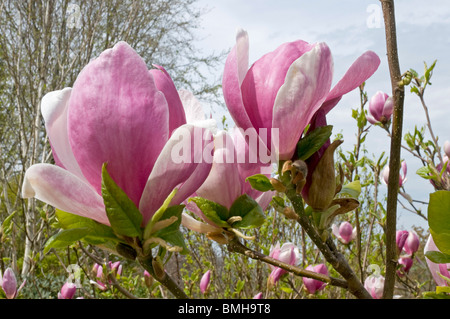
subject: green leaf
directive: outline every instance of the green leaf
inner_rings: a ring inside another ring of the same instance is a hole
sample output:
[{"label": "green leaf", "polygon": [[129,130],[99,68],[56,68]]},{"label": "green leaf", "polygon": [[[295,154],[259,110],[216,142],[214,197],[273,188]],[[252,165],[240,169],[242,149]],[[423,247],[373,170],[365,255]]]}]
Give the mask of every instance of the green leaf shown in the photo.
[{"label": "green leaf", "polygon": [[434,193],[430,194],[430,197],[428,209],[428,222],[430,229],[431,234],[435,243],[437,247],[441,252],[446,254],[450,254],[450,191],[441,190]]},{"label": "green leaf", "polygon": [[102,193],[108,219],[112,228],[117,234],[132,237],[141,237],[142,233],[140,226],[142,222],[142,215],[132,200],[127,195],[114,181],[107,172],[105,163],[102,167]]},{"label": "green leaf", "polygon": [[315,129],[307,134],[298,142],[297,147],[297,154],[300,160],[305,160],[309,158],[313,154],[321,148],[330,137],[332,133],[333,126],[329,125],[327,126],[319,127]]},{"label": "green leaf", "polygon": [[2,224],[0,229],[0,233],[8,234],[11,230],[12,223],[12,219],[14,216],[16,212],[17,211],[13,211],[8,217],[6,217]]},{"label": "green leaf", "polygon": [[416,171],[416,174],[425,179],[434,179],[437,177],[433,176],[433,173],[428,166],[425,166],[420,168]]},{"label": "green leaf", "polygon": [[189,251],[185,243],[185,238],[179,229],[177,231],[165,234],[160,236],[160,238],[173,245],[174,246],[182,247],[183,249],[180,253],[185,254]]},{"label": "green leaf", "polygon": [[246,178],[246,181],[248,181],[252,187],[252,188],[257,190],[263,192],[274,190],[269,178],[266,176],[262,174],[255,174],[257,175],[250,176]]},{"label": "green leaf", "polygon": [[55,214],[58,221],[59,226],[64,229],[74,229],[78,228],[89,229],[90,233],[83,239],[92,244],[97,244],[104,243],[108,241],[119,242],[120,240],[116,236],[112,228],[106,225],[97,222],[91,219],[73,214],[62,211],[63,210],[56,209]]},{"label": "green leaf", "polygon": [[443,264],[450,263],[450,256],[449,254],[445,254],[437,251],[427,251],[427,253],[425,255],[429,260],[433,262],[438,264],[442,263]]},{"label": "green leaf", "polygon": [[343,186],[341,190],[338,194],[348,196],[352,197],[350,198],[358,199],[359,196],[361,192],[361,185],[359,180],[357,180]]},{"label": "green leaf", "polygon": [[62,230],[50,238],[45,244],[44,253],[46,253],[52,248],[64,248],[71,245],[75,242],[80,240],[90,234],[90,229],[86,228],[73,228],[71,229],[66,229]]},{"label": "green leaf", "polygon": [[144,239],[148,239],[151,235],[154,224],[160,220],[165,213],[171,202],[173,198],[176,194],[178,190],[178,189],[175,188],[164,201],[162,205],[154,214],[151,219],[146,226],[144,232]]},{"label": "green leaf", "polygon": [[188,200],[193,201],[203,213],[206,217],[220,227],[225,227],[227,228],[231,226],[227,222],[229,215],[228,209],[225,207],[212,201],[199,197],[193,197]]},{"label": "green leaf", "polygon": [[235,200],[230,208],[229,214],[231,218],[233,216],[239,216],[243,219],[232,224],[232,228],[237,228],[246,229],[258,227],[262,225],[265,219],[264,213],[262,209],[256,201],[246,194],[240,196]]},{"label": "green leaf", "polygon": [[177,206],[172,206],[167,208],[164,213],[158,221],[162,221],[170,218],[174,216],[177,217],[177,220],[168,226],[159,230],[155,232],[152,236],[164,238],[162,236],[173,233],[178,231],[180,226],[182,217],[181,217],[183,210],[185,206],[183,205],[175,205]]}]

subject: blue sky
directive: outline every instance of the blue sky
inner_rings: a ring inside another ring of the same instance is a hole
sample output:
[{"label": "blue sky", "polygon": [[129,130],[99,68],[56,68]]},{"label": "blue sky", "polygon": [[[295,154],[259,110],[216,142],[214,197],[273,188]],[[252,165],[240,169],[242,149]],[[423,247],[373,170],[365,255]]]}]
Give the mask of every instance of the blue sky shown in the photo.
[{"label": "blue sky", "polygon": [[[334,60],[334,82],[338,81],[355,59],[365,51],[371,50],[377,53],[381,60],[381,65],[375,74],[367,82],[366,87],[369,97],[379,90],[391,94],[390,82],[386,54],[385,38],[380,2],[373,0],[324,0],[318,1],[296,0],[207,0],[199,0],[198,5],[211,9],[203,18],[199,35],[203,40],[197,44],[205,53],[230,49],[234,45],[236,29],[241,28],[247,30],[250,40],[250,63],[285,42],[301,39],[310,42],[326,42],[332,51]],[[425,98],[430,110],[431,122],[436,135],[440,137],[440,146],[446,140],[450,140],[449,116],[450,112],[450,2],[446,0],[423,1],[417,0],[397,0],[395,4],[399,55],[402,72],[412,68],[422,73],[424,60],[430,65],[434,60],[438,60],[432,79],[432,85],[427,90]],[[345,96],[328,117],[329,124],[333,125],[335,133],[341,132],[344,137],[343,149],[351,149],[355,141],[356,124],[351,117],[351,109],[359,106],[359,94],[356,90]],[[415,171],[422,165],[404,150],[401,155],[408,163],[408,180],[405,186],[407,191],[414,199],[427,201],[429,194],[433,189],[428,182],[415,175]],[[403,133],[413,130],[415,125],[421,126],[425,124],[424,113],[418,98],[407,92],[405,102],[405,115]],[[388,155],[390,142],[382,128],[372,127],[365,144],[370,154],[377,156],[384,150]],[[399,217],[398,228],[406,229],[415,224],[427,228],[423,220],[399,207],[398,212]],[[212,113],[218,119],[228,111],[215,108]],[[219,69],[212,77],[217,78],[221,76],[223,70]]]}]

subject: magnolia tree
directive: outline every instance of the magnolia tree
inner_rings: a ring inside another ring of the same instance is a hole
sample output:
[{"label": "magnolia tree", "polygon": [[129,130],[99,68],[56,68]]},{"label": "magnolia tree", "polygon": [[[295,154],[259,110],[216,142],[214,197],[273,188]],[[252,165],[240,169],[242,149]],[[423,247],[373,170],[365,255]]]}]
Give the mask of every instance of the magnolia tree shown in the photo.
[{"label": "magnolia tree", "polygon": [[[392,3],[387,0],[383,3],[393,94],[378,92],[369,99],[363,88],[380,65],[380,59],[373,51],[361,52],[342,78],[333,86],[333,58],[327,43],[309,43],[299,40],[283,44],[249,65],[249,36],[245,30],[238,30],[235,45],[229,53],[223,69],[223,97],[235,125],[232,129],[220,130],[215,121],[206,115],[199,100],[190,92],[177,89],[168,72],[160,65],[148,71],[147,64],[127,42],[119,42],[99,55],[81,70],[73,86],[48,93],[42,98],[41,107],[47,135],[53,152],[54,164],[35,164],[26,169],[21,196],[36,199],[53,207],[60,231],[48,239],[43,254],[78,245],[94,263],[89,284],[100,292],[115,288],[126,297],[136,298],[133,287],[144,283],[151,295],[168,298],[215,297],[243,297],[264,298],[290,296],[315,298],[329,288],[335,288],[333,297],[374,298],[393,298],[395,282],[403,284],[406,297],[448,297],[450,254],[450,170],[449,165],[450,141],[440,147],[432,130],[424,97],[435,64],[426,67],[423,77],[412,69],[400,75],[396,69],[395,26]],[[404,197],[411,206],[410,210],[428,220],[430,232],[425,248],[428,270],[436,285],[436,291],[423,292],[410,276],[412,266],[425,260],[418,258],[421,239],[415,230],[396,229],[396,197]],[[343,141],[327,123],[327,114],[340,103],[342,96],[359,89],[362,105],[351,114],[357,120],[358,142],[349,158],[339,149]],[[401,147],[424,163],[418,174],[433,184],[437,191],[429,196],[428,218],[422,214],[406,191],[407,163],[400,158]],[[401,145],[403,96],[407,87],[420,98],[428,118],[427,125],[433,140],[426,141],[424,129],[405,134],[406,145]],[[375,161],[360,157],[365,137],[372,128],[385,130],[392,140],[389,165],[383,154]],[[81,275],[73,270],[73,275],[55,292],[60,299],[90,296],[76,279]],[[19,288],[13,271],[9,269],[2,275],[2,288],[7,298],[17,298],[26,283]],[[124,264],[141,267],[141,281],[124,281]],[[386,211],[378,200],[379,181],[384,181],[388,190]],[[219,294],[221,281],[238,283],[232,295]],[[214,264],[214,257],[203,264],[198,258],[207,248],[210,255],[221,255],[221,263]],[[242,269],[249,273],[224,274],[220,269]],[[178,281],[175,272],[183,273],[181,265],[192,273]],[[267,274],[264,287],[257,283],[260,273]],[[229,258],[237,258],[241,264],[234,268]],[[99,249],[107,253],[108,259],[98,258]],[[371,252],[379,244],[380,254]],[[7,220],[3,223],[2,232],[9,226]],[[195,271],[190,258],[198,263]],[[253,288],[246,288],[246,282],[253,283]],[[277,232],[288,229],[280,238]],[[258,275],[250,279],[250,272]]]}]

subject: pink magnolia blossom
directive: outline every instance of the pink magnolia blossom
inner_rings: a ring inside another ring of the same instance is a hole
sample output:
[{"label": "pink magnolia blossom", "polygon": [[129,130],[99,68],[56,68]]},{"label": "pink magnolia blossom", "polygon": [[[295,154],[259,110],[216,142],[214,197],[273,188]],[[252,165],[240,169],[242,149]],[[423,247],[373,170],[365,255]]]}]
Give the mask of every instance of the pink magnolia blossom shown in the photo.
[{"label": "pink magnolia blossom", "polygon": [[[450,263],[444,264],[437,264],[431,261],[427,258],[425,258],[429,269],[434,280],[437,286],[450,286]],[[430,235],[425,245],[424,250],[425,255],[429,251],[439,251],[433,240],[432,236]],[[447,280],[442,277],[443,275]]]},{"label": "pink magnolia blossom", "polygon": [[447,158],[450,158],[450,140],[449,142],[448,140],[444,142],[444,153],[446,154]]},{"label": "pink magnolia blossom", "polygon": [[[300,259],[300,255],[298,247],[295,244],[287,242],[289,243],[284,243],[280,248],[280,244],[278,243],[274,246],[272,246],[270,252],[269,256],[284,263],[291,265],[298,265]],[[282,275],[286,273],[284,269],[271,265],[269,265],[272,271],[269,277],[269,282],[273,285],[278,282]]]},{"label": "pink magnolia blossom", "polygon": [[211,271],[209,269],[202,277],[200,283],[200,289],[203,294],[205,294],[207,291],[209,287],[211,275]]},{"label": "pink magnolia blossom", "polygon": [[397,252],[399,255],[402,251],[406,241],[409,235],[409,232],[405,230],[398,230],[396,233],[396,238]]},{"label": "pink magnolia blossom", "polygon": [[104,163],[108,163],[107,169],[113,179],[138,207],[143,216],[143,225],[147,223],[169,194],[177,187],[178,191],[170,205],[180,204],[202,184],[209,172],[212,163],[192,160],[201,156],[207,139],[202,139],[200,147],[194,147],[190,153],[191,161],[179,163],[172,160],[172,151],[179,141],[181,133],[192,141],[196,127],[186,123],[183,106],[173,83],[166,71],[161,66],[149,71],[143,59],[125,42],[120,42],[111,49],[105,51],[85,67],[78,76],[72,88],[51,92],[45,95],[41,103],[42,112],[56,164],[35,164],[26,171],[21,195],[26,198],[34,197],[64,211],[93,219],[109,226],[101,193],[101,168]]},{"label": "pink magnolia blossom", "polygon": [[356,226],[354,229],[352,226],[349,222],[345,221],[338,226],[335,224],[332,225],[332,232],[338,239],[340,241],[344,244],[348,244],[349,243],[356,238],[357,233],[356,230]]},{"label": "pink magnolia blossom", "polygon": [[393,98],[388,96],[387,94],[381,91],[377,91],[375,95],[373,95],[369,101],[369,113],[367,116],[368,121],[373,124],[380,123],[384,124],[388,122],[393,112]]},{"label": "pink magnolia blossom", "polygon": [[[308,293],[313,294],[325,288],[326,284],[326,283],[315,279],[306,277],[302,277],[303,282]],[[309,265],[305,270],[307,270],[321,274],[327,275],[328,277],[329,273],[327,267],[323,264],[319,264],[314,266],[313,265]]]},{"label": "pink magnolia blossom", "polygon": [[0,283],[3,290],[8,300],[9,299],[13,299],[16,297],[17,293],[17,280],[13,270],[11,268],[7,268],[4,273],[0,278]]},{"label": "pink magnolia blossom", "polygon": [[[399,176],[399,187],[402,187],[405,183],[407,180],[407,176],[406,178],[407,172],[407,165],[405,161],[402,161],[401,164],[401,168]],[[388,184],[389,174],[390,174],[389,170],[389,166],[386,166],[383,170],[382,175],[382,179],[383,183],[387,185]]]},{"label": "pink magnolia blossom", "polygon": [[416,252],[418,251],[420,244],[420,240],[416,232],[412,231],[410,231],[408,232],[408,236],[406,239],[403,249],[407,254],[411,256]]},{"label": "pink magnolia blossom", "polygon": [[365,288],[374,299],[381,299],[383,295],[384,286],[385,278],[381,275],[378,274],[374,274],[367,277],[364,283]]},{"label": "pink magnolia blossom", "polygon": [[397,274],[401,277],[408,273],[413,264],[413,259],[409,256],[401,256],[398,260],[398,264],[400,265],[400,269],[397,272]]},{"label": "pink magnolia blossom", "polygon": [[263,295],[262,292],[260,292],[254,296],[253,299],[262,299]]},{"label": "pink magnolia blossom", "polygon": [[60,292],[58,294],[58,299],[72,299],[74,296],[76,292],[77,286],[76,288],[76,284],[70,282],[66,282],[62,287]]},{"label": "pink magnolia blossom", "polygon": [[276,50],[265,55],[259,59],[249,68],[249,43],[247,31],[239,30],[236,37],[236,44],[228,56],[226,61],[222,83],[225,102],[237,126],[244,129],[253,128],[258,132],[263,128],[267,129],[267,145],[271,151],[275,151],[272,147],[271,129],[279,129],[279,145],[273,145],[279,154],[279,159],[284,160],[291,159],[295,151],[296,146],[305,129],[319,110],[326,114],[339,102],[343,95],[355,89],[375,72],[380,62],[378,56],[370,51],[365,53],[356,60],[341,80],[332,89],[333,63],[331,53],[326,43],[319,43],[311,44],[301,40],[282,44]]}]

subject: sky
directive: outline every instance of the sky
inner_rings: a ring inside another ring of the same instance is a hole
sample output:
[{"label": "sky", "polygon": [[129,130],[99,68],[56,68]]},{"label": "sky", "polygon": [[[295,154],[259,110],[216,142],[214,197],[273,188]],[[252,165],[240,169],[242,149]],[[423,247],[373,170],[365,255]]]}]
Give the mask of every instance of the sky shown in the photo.
[{"label": "sky", "polygon": [[[341,78],[352,63],[365,51],[372,50],[380,57],[381,63],[377,71],[366,83],[366,88],[369,98],[379,90],[392,95],[386,53],[385,33],[380,2],[375,0],[322,0],[318,1],[298,0],[199,0],[197,5],[210,9],[203,17],[198,35],[201,39],[197,45],[205,54],[230,50],[234,46],[236,31],[240,27],[248,32],[250,45],[250,65],[264,54],[274,50],[283,43],[300,39],[312,43],[325,41],[333,53],[334,67],[333,85]],[[419,0],[396,0],[395,6],[398,48],[401,72],[411,68],[423,74],[424,62],[430,65],[437,60],[430,86],[425,94],[425,100],[429,109],[432,128],[442,147],[445,140],[450,140],[449,116],[450,112],[450,22],[450,1],[446,0],[423,1]],[[343,147],[345,151],[352,149],[355,142],[356,124],[351,115],[351,109],[359,107],[359,92],[356,90],[346,95],[327,117],[328,123],[334,127],[333,133],[342,133],[344,141]],[[421,163],[407,152],[403,150],[401,155],[408,165],[407,181],[404,189],[414,199],[427,202],[433,189],[429,183],[415,174]],[[417,96],[407,91],[405,99],[405,108],[403,134],[426,124],[424,111]],[[368,156],[374,158],[379,156],[383,151],[389,154],[390,140],[384,130],[378,127],[372,127],[366,141]],[[426,221],[398,206],[398,229],[408,229],[414,225],[428,229]],[[220,121],[224,114],[231,121],[228,110],[215,107],[212,111],[213,117]],[[223,70],[219,68],[210,77],[220,78]],[[426,137],[431,138],[427,130]]]}]

